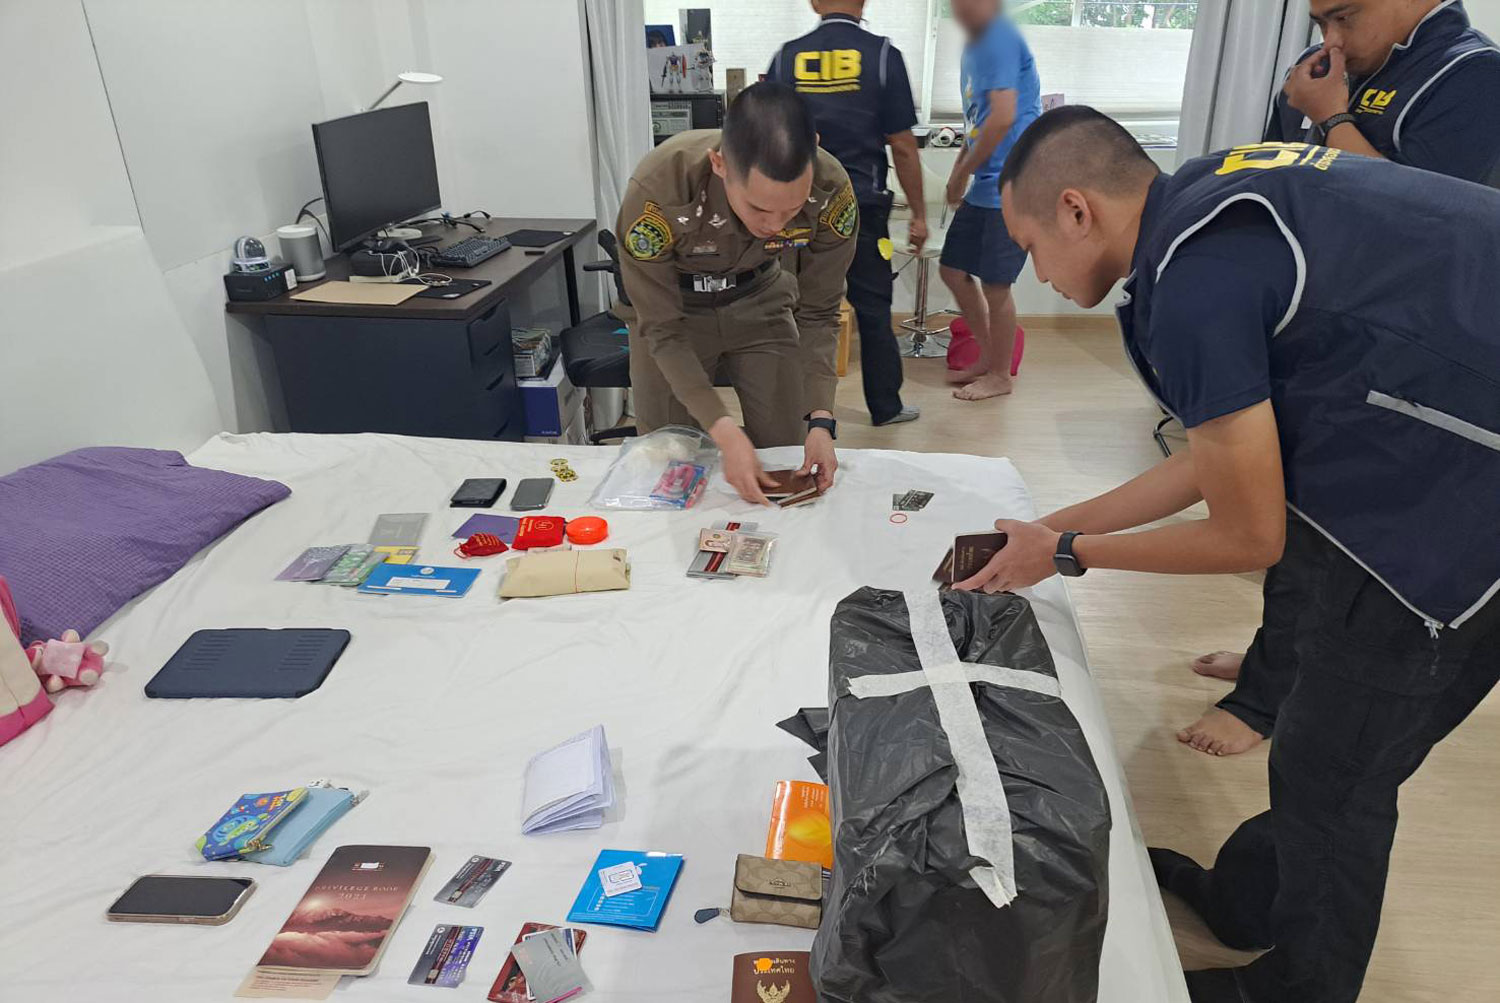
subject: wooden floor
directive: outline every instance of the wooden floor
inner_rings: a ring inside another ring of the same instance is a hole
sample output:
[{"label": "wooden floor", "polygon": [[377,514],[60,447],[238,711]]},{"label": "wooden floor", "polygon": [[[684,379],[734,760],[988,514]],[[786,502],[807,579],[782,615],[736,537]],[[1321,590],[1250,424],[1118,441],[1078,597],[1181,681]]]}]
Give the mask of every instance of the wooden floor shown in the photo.
[{"label": "wooden floor", "polygon": [[[1238,758],[1212,759],[1177,743],[1173,733],[1226,693],[1229,685],[1196,677],[1187,665],[1200,652],[1246,645],[1260,613],[1259,576],[1173,577],[1105,571],[1091,574],[1071,585],[1094,667],[1148,844],[1172,846],[1206,863],[1239,821],[1266,808],[1266,746]],[[863,405],[857,351],[838,392],[839,445],[1008,456],[1020,468],[1042,513],[1110,488],[1161,459],[1150,433],[1157,414],[1125,362],[1114,330],[1074,326],[1071,330],[1030,329],[1026,357],[1014,396],[975,404],[952,399],[941,360],[907,360],[904,400],[923,409],[919,422],[873,429]],[[1500,997],[1500,698],[1493,697],[1437,751],[1403,792],[1401,826],[1392,863],[1383,927],[1361,1000],[1372,1003],[1491,1003]],[[1167,902],[1183,962],[1188,969],[1236,962],[1250,957],[1225,950],[1179,902]]]}]

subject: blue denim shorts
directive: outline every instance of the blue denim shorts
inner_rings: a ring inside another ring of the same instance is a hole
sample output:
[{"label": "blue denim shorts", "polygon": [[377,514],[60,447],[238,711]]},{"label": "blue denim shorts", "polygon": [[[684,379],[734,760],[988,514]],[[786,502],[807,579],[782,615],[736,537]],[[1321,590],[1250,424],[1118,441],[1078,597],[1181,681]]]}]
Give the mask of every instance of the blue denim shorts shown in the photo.
[{"label": "blue denim shorts", "polygon": [[984,283],[994,285],[1012,285],[1024,267],[1027,255],[1011,238],[1006,227],[1001,209],[978,206],[965,201],[958,209],[946,234],[940,263],[978,277]]}]

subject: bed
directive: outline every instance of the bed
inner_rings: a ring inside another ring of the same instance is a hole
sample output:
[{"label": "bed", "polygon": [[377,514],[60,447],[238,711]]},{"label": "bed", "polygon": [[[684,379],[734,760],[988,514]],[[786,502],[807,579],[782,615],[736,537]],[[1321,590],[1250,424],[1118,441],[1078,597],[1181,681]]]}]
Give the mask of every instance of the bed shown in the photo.
[{"label": "bed", "polygon": [[[630,592],[497,602],[498,557],[464,599],[381,597],[271,579],[306,546],[364,540],[378,513],[428,511],[423,560],[450,564],[451,533],[471,512],[445,507],[448,495],[465,476],[546,477],[550,457],[567,456],[580,478],[558,486],[548,512],[581,515],[614,450],[419,439],[382,435],[317,436],[219,434],[188,457],[195,464],[284,481],[294,493],[232,532],[101,627],[115,665],[96,690],[65,692],[51,717],[0,751],[0,925],[6,1001],[99,998],[164,1001],[229,999],[335,845],[352,842],[430,845],[436,859],[376,975],[343,983],[335,999],[411,1000],[406,977],[436,922],[465,922],[486,927],[458,999],[482,999],[523,921],[561,922],[600,848],[682,852],[687,862],[659,933],[596,929],[582,958],[599,1001],[727,1001],[734,953],[808,947],[811,931],[693,920],[696,909],[727,904],[735,853],[761,853],[774,781],[813,778],[805,747],[773,726],[798,708],[825,704],[829,615],[837,601],[861,585],[911,587],[924,581],[955,532],[1033,513],[1021,476],[1007,460],[955,455],[846,450],[837,488],[817,504],[753,516],[781,538],[771,578],[710,583],[685,577],[699,528],[751,510],[717,486],[689,513],[609,513],[612,545],[627,547],[634,570]],[[1179,963],[1065,586],[1055,577],[1029,593],[1053,652],[1065,699],[1084,728],[1112,801],[1111,900],[1099,999],[1105,1003],[1187,1001]],[[297,701],[151,701],[142,686],[194,629],[233,626],[347,627],[354,639],[321,689]],[[191,843],[237,795],[321,779],[372,792],[291,868],[201,861]],[[519,833],[522,767],[528,756],[601,722],[606,728],[623,800],[602,829],[525,838]],[[252,875],[260,885],[237,919],[222,927],[107,924],[102,915],[116,894],[145,872]],[[514,861],[514,866],[474,911],[433,903],[436,888],[475,852]],[[911,488],[935,491],[933,503],[901,526],[889,522],[891,492]],[[771,450],[768,463],[795,464],[799,450]]]}]

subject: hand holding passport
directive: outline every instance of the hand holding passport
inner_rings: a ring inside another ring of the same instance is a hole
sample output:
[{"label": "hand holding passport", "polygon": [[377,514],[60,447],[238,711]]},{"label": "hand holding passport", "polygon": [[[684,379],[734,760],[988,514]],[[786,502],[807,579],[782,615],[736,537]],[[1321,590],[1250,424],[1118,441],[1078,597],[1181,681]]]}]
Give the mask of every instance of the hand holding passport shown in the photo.
[{"label": "hand holding passport", "polygon": [[1005,546],[1008,537],[1004,532],[986,532],[963,534],[955,537],[954,546],[949,550],[933,576],[933,580],[946,587],[950,587],[975,575]]}]

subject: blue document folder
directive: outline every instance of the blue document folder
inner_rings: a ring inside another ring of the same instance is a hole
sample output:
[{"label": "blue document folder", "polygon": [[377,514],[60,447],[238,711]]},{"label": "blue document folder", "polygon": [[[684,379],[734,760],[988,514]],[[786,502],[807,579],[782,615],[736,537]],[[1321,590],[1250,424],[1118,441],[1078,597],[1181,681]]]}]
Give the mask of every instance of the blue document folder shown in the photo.
[{"label": "blue document folder", "polygon": [[467,593],[481,571],[474,569],[430,566],[412,563],[396,565],[387,563],[375,567],[357,590],[362,593],[460,597]]},{"label": "blue document folder", "polygon": [[[619,926],[653,932],[657,929],[684,861],[681,855],[656,852],[613,850],[601,851],[567,917],[568,922]],[[599,872],[625,863],[632,863],[636,866],[641,888],[606,897]]]}]

